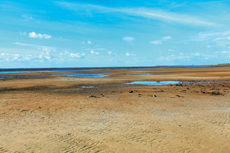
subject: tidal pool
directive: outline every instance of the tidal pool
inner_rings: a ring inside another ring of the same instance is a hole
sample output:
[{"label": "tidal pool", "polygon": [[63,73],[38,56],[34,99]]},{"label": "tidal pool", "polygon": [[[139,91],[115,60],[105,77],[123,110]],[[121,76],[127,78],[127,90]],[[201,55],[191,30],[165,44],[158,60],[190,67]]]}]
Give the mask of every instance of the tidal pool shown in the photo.
[{"label": "tidal pool", "polygon": [[134,84],[149,85],[164,85],[173,84],[177,84],[181,82],[179,81],[132,81],[134,82],[124,83],[127,84]]},{"label": "tidal pool", "polygon": [[128,73],[125,75],[158,75],[163,74],[165,73]]},{"label": "tidal pool", "polygon": [[81,88],[96,88],[93,86],[81,86]]}]

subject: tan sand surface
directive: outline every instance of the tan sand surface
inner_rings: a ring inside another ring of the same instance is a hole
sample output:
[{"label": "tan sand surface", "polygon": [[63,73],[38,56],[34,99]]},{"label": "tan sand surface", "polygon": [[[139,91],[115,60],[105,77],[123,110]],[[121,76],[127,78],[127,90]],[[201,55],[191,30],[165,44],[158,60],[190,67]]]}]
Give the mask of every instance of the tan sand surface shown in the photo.
[{"label": "tan sand surface", "polygon": [[[97,152],[104,153],[183,153],[189,152],[193,153],[230,153],[230,67],[210,67],[208,68],[178,68],[156,69],[103,70],[97,71],[67,72],[70,74],[78,73],[95,74],[108,74],[110,77],[99,78],[50,77],[46,78],[38,78],[10,79],[0,80],[0,153],[8,152],[11,153],[33,153],[31,152],[48,153],[77,152],[84,153],[88,152],[93,153]],[[128,85],[122,83],[134,81],[144,81],[178,80],[183,82],[178,84],[160,86]],[[153,75],[125,75],[128,73],[153,73]],[[44,73],[33,73],[30,75],[40,75],[51,74],[51,72]],[[81,86],[93,86],[96,88],[81,88]],[[27,74],[6,74],[8,75],[29,75]],[[66,72],[55,72],[55,74],[62,73]]]}]

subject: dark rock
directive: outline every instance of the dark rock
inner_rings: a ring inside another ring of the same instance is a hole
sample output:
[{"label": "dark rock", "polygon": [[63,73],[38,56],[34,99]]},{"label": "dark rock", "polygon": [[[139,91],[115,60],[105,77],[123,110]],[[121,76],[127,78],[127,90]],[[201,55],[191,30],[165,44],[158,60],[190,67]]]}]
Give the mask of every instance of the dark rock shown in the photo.
[{"label": "dark rock", "polygon": [[180,95],[176,95],[178,97],[182,97]]},{"label": "dark rock", "polygon": [[161,91],[154,91],[157,92],[164,92],[164,90],[159,90]]},{"label": "dark rock", "polygon": [[129,91],[129,93],[133,93],[133,91]]},{"label": "dark rock", "polygon": [[98,98],[96,96],[90,95],[89,98]]},{"label": "dark rock", "polygon": [[210,94],[215,95],[223,95],[218,91],[214,91]]},{"label": "dark rock", "polygon": [[21,112],[27,111],[29,110],[21,110]]}]

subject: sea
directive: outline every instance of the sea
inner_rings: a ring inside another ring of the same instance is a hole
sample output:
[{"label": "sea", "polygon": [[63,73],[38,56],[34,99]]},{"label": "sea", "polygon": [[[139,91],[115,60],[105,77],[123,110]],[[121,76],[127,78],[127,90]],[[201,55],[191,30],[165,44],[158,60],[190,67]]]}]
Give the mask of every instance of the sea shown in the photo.
[{"label": "sea", "polygon": [[149,69],[166,68],[193,68],[210,67],[208,66],[147,66],[143,67],[88,67],[70,68],[0,68],[0,73],[26,73],[43,72],[52,72],[69,71],[89,71],[106,70],[117,70],[134,69]]},{"label": "sea", "polygon": [[[143,67],[89,67],[69,68],[1,68],[0,71],[0,80],[10,79],[17,78],[45,78],[53,76],[57,76],[74,77],[107,77],[111,75],[101,74],[88,74],[84,73],[80,74],[68,74],[69,71],[93,71],[97,72],[95,71],[112,70],[120,70],[143,69],[149,69],[168,68],[194,68],[209,67],[207,66],[147,66]],[[29,73],[41,73],[44,72],[68,72],[65,74],[48,74],[32,75]],[[25,73],[22,75],[20,75],[20,73]]]}]

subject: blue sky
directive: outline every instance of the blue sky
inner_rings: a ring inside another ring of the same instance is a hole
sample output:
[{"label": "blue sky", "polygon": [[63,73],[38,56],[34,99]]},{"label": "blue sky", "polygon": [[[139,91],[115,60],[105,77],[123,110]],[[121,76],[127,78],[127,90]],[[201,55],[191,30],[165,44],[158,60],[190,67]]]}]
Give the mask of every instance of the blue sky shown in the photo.
[{"label": "blue sky", "polygon": [[65,0],[61,1],[41,0],[37,1],[25,0],[21,1],[17,0],[0,0],[0,68],[17,68],[40,67],[102,67],[125,66],[140,66],[173,65],[210,64],[225,63],[230,63],[230,0],[209,1],[205,0],[195,0],[191,1],[179,0],[175,1],[163,0],[150,1],[136,0],[131,1],[127,0],[97,0]]}]

